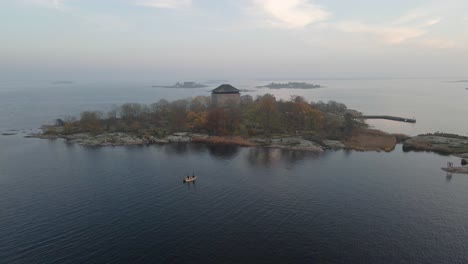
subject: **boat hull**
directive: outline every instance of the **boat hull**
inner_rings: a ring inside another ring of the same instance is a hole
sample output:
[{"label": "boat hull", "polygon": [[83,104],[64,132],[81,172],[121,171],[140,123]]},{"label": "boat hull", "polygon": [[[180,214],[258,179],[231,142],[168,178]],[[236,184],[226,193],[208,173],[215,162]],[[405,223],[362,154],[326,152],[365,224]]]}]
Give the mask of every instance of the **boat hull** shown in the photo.
[{"label": "boat hull", "polygon": [[197,179],[197,177],[195,177],[188,180],[186,179],[183,180],[183,183],[188,183],[195,182]]}]

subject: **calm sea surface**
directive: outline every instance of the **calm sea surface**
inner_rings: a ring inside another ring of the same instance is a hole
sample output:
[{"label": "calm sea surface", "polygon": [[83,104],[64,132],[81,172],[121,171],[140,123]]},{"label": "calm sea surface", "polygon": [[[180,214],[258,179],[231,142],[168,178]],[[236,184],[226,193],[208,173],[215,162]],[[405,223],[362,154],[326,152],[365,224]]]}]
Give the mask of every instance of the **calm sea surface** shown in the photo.
[{"label": "calm sea surface", "polygon": [[[217,147],[193,144],[138,147],[93,148],[67,144],[59,140],[24,139],[21,135],[0,137],[0,263],[342,263],[468,263],[466,244],[468,240],[468,177],[463,175],[446,176],[440,169],[447,161],[460,162],[456,158],[427,153],[403,153],[400,146],[392,153],[329,151],[320,155],[304,152],[257,148]],[[302,95],[309,100],[336,100],[369,114],[392,114],[418,118],[417,125],[382,122],[372,124],[379,128],[411,134],[426,132],[443,131],[467,135],[468,131],[468,93],[462,83],[450,83],[445,80],[423,80],[327,81],[316,81],[328,87],[320,90],[260,90],[249,94],[274,93],[277,97],[286,99],[292,94]],[[128,102],[151,103],[161,98],[175,99],[208,93],[209,88],[198,90],[172,90],[151,88],[149,84],[83,84],[59,85],[42,84],[28,85],[16,83],[0,85],[0,132],[12,129],[26,132],[58,117],[86,110],[106,110],[117,104]],[[201,177],[194,185],[182,184],[182,178],[193,171]],[[232,82],[244,90],[266,82]]]}]

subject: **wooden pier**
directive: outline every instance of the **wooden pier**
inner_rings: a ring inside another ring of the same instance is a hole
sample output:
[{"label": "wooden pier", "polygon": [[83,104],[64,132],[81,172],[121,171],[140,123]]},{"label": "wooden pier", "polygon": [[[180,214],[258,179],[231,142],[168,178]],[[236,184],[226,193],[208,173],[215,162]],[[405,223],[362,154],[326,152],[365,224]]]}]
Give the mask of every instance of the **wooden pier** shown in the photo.
[{"label": "wooden pier", "polygon": [[362,119],[382,119],[394,121],[410,123],[416,123],[416,119],[405,118],[399,117],[390,116],[382,115],[364,115],[362,116],[358,116],[355,118]]}]

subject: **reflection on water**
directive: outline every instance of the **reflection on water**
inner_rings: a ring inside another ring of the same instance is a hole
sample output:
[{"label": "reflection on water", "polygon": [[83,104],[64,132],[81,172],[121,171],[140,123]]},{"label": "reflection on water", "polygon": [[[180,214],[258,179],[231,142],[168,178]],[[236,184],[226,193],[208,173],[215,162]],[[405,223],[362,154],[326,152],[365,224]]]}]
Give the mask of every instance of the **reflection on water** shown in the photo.
[{"label": "reflection on water", "polygon": [[229,159],[234,158],[238,153],[241,147],[230,145],[212,145],[208,144],[188,143],[172,143],[159,146],[165,150],[164,151],[167,155],[174,156],[197,154],[209,153],[211,157],[218,159]]},{"label": "reflection on water", "polygon": [[447,172],[446,177],[447,182],[450,182],[452,179],[452,173],[448,173]]},{"label": "reflection on water", "polygon": [[[243,147],[232,145],[219,145],[207,144],[189,143],[191,144],[183,143],[175,143],[173,144],[167,144],[162,146],[166,154],[175,156],[207,153],[212,158],[218,160],[231,160],[239,156],[242,149],[246,149],[246,155],[244,155],[249,165],[256,166],[268,166],[279,163],[284,163],[291,166],[300,162],[306,159],[316,159],[325,154],[320,154],[315,152],[307,151],[290,150],[286,149],[261,147]],[[346,155],[350,155],[351,151],[345,151]]]},{"label": "reflection on water", "polygon": [[223,160],[228,160],[233,158],[237,156],[239,152],[240,148],[239,146],[227,145],[206,145],[206,147],[212,157]]},{"label": "reflection on water", "polygon": [[[250,148],[196,144],[170,144],[158,146],[91,148],[51,141],[14,137],[0,138],[0,263],[101,263],[252,263],[326,263],[401,263],[403,258],[409,263],[468,263],[468,254],[466,250],[468,213],[466,209],[468,178],[446,176],[440,169],[448,158],[429,153],[403,153],[400,146],[392,153],[329,151],[319,155],[311,152],[264,148]],[[195,184],[182,184],[182,178],[193,171],[200,176]]]},{"label": "reflection on water", "polygon": [[190,150],[189,145],[185,143],[175,143],[171,144],[166,144],[164,147],[166,154],[171,155],[180,155],[187,154]]},{"label": "reflection on water", "polygon": [[320,155],[314,152],[306,151],[301,151],[284,149],[272,148],[250,148],[247,154],[247,158],[250,165],[257,166],[268,166],[279,162],[283,162],[289,165],[293,165],[305,159],[317,159]]}]

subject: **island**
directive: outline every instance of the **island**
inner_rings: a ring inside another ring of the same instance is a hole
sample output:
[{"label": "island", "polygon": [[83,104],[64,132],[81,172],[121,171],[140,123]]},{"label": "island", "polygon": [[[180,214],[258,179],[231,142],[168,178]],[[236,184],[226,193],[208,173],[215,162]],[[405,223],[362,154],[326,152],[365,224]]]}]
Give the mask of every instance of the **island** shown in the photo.
[{"label": "island", "polygon": [[261,88],[278,89],[315,89],[322,88],[322,86],[321,85],[311,84],[304,82],[297,82],[279,83],[275,83],[273,82],[269,84],[262,86],[257,86],[257,88]]},{"label": "island", "polygon": [[193,82],[185,82],[181,83],[177,82],[177,83],[171,86],[158,86],[156,85],[152,87],[169,88],[204,88],[209,86],[207,86],[199,83]]},{"label": "island", "polygon": [[360,112],[349,109],[343,104],[336,102],[307,102],[303,97],[293,96],[289,101],[277,100],[271,93],[255,98],[249,95],[243,95],[237,103],[216,107],[209,96],[198,96],[194,98],[174,101],[161,100],[151,105],[132,103],[124,104],[106,113],[91,111],[84,112],[78,117],[68,117],[56,120],[54,125],[44,126],[42,133],[29,136],[52,139],[62,138],[68,142],[91,146],[107,146],[182,143],[232,144],[242,146],[255,146],[321,152],[326,149],[351,149],[363,151],[392,151],[398,142],[405,140],[407,136],[390,134],[369,128],[363,120],[356,117]]},{"label": "island", "polygon": [[[67,142],[90,146],[114,146],[183,143],[195,143],[233,145],[251,147],[261,147],[320,152],[329,149],[347,149],[361,151],[393,151],[398,144],[402,142],[404,151],[428,151],[457,156],[464,159],[468,159],[468,137],[441,133],[419,135],[414,137],[398,134],[392,134],[369,128],[363,119],[364,115],[356,110],[348,109],[346,105],[334,101],[324,102],[307,102],[302,96],[292,96],[289,101],[277,100],[271,93],[254,98],[249,95],[240,96],[240,100],[227,101],[221,106],[215,105],[210,96],[202,96],[170,102],[164,99],[152,104],[127,103],[117,107],[106,113],[94,111],[85,111],[78,117],[68,117],[56,120],[55,124],[43,126],[41,133],[27,135],[31,137],[49,139],[63,139]],[[233,94],[215,94],[231,99]]]}]

